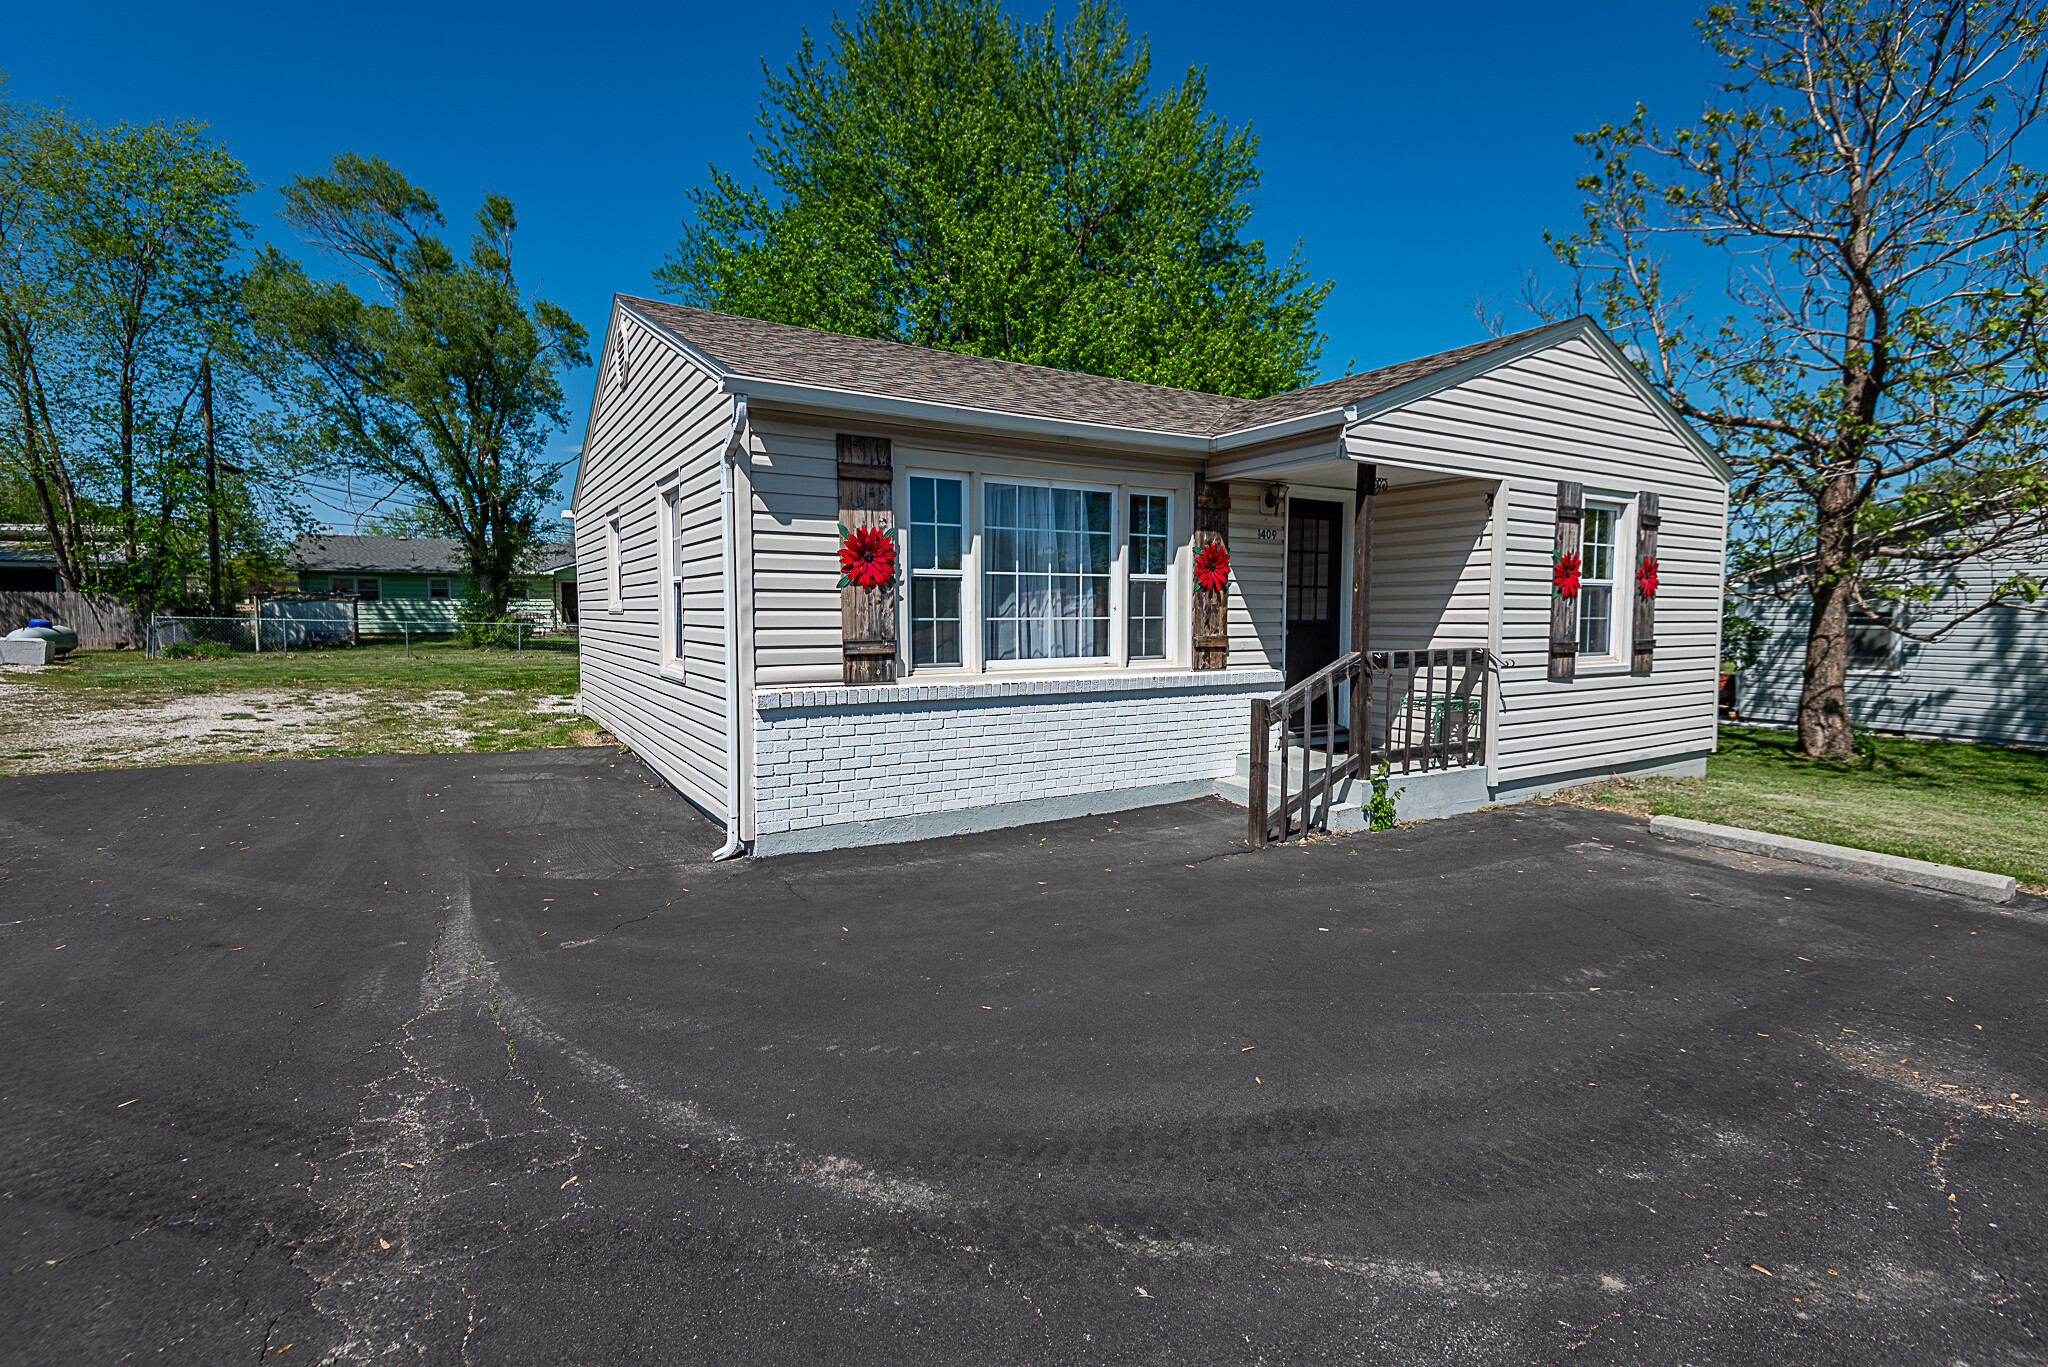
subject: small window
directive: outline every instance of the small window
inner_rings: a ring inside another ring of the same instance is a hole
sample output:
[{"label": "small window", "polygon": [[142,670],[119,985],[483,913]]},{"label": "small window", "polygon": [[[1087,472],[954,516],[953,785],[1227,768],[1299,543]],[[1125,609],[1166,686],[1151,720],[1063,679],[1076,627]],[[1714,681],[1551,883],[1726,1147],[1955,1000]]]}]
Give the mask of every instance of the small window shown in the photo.
[{"label": "small window", "polygon": [[446,578],[434,578],[429,580],[429,598],[437,600],[446,600],[452,598],[452,591],[451,580]]},{"label": "small window", "polygon": [[507,596],[509,600],[524,600],[530,597],[530,586],[526,580],[514,580],[507,585]]},{"label": "small window", "polygon": [[620,576],[620,547],[621,523],[617,517],[607,521],[605,532],[605,591],[608,609],[615,612],[622,610],[623,598]]},{"label": "small window", "polygon": [[1127,617],[1128,656],[1132,660],[1165,658],[1166,654],[1166,608],[1170,537],[1169,498],[1162,494],[1134,494],[1130,496],[1128,546],[1129,555]]},{"label": "small window", "polygon": [[911,512],[910,580],[912,665],[959,665],[962,661],[961,625],[964,482],[955,478],[912,476],[909,481]]},{"label": "small window", "polygon": [[1862,671],[1889,670],[1893,665],[1894,634],[1884,617],[1857,608],[1851,608],[1847,630],[1847,669]]},{"label": "small window", "polygon": [[1579,654],[1589,657],[1611,656],[1615,653],[1614,612],[1616,552],[1622,509],[1616,505],[1587,502],[1582,520]]},{"label": "small window", "polygon": [[686,659],[684,545],[683,529],[684,511],[680,492],[666,496],[662,504],[662,514],[667,526],[666,572],[667,580],[665,607],[669,619],[667,657],[672,661],[680,662]]}]

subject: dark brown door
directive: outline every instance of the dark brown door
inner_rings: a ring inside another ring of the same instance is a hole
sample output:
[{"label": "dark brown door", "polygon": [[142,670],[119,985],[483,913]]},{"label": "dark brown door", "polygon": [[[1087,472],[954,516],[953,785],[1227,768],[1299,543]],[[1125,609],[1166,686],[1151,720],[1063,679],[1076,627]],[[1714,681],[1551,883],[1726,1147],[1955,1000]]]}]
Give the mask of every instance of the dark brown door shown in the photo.
[{"label": "dark brown door", "polygon": [[[1341,531],[1343,510],[1339,503],[1290,499],[1287,553],[1285,675],[1289,687],[1299,682],[1336,660],[1339,652]],[[1317,701],[1314,720],[1319,726],[1323,719],[1322,704]]]}]

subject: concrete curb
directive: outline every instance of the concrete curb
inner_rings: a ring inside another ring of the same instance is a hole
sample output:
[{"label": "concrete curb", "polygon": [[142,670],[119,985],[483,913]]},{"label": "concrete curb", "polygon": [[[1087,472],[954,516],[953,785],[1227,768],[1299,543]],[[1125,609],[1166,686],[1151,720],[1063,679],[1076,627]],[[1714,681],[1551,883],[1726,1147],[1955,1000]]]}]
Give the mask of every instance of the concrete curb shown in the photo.
[{"label": "concrete curb", "polygon": [[2017,892],[2016,878],[1977,870],[1866,851],[1836,845],[1669,816],[1655,816],[1650,823],[1651,832],[1673,839],[1822,867],[1860,873],[1895,882],[1996,903],[2010,902]]}]

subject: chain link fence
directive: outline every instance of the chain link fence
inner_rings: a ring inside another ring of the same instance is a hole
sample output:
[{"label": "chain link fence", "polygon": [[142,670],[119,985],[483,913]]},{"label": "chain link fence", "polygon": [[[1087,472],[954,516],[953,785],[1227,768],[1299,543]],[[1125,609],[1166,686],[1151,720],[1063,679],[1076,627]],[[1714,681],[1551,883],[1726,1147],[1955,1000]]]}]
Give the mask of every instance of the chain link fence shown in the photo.
[{"label": "chain link fence", "polygon": [[241,617],[197,617],[157,615],[148,620],[146,651],[150,658],[191,659],[219,658],[270,651],[289,654],[293,623],[271,618]]},{"label": "chain link fence", "polygon": [[[147,652],[151,658],[199,659],[353,646],[364,640],[351,619],[274,615],[266,603],[263,616],[209,617],[157,615],[148,621]],[[577,653],[581,644],[576,626],[514,619],[499,621],[465,621],[412,624],[389,623],[369,638],[398,639],[408,657],[415,643],[438,641],[485,649],[503,649],[519,654],[538,652]]]}]

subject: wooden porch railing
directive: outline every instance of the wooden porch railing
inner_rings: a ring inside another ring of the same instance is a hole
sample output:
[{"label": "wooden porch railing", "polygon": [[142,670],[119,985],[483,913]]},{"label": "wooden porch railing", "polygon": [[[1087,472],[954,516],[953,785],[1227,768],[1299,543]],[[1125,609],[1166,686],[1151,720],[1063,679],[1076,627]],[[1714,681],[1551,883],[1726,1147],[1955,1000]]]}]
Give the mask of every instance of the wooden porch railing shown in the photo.
[{"label": "wooden porch railing", "polygon": [[[1252,700],[1249,773],[1250,835],[1258,846],[1319,826],[1326,828],[1335,791],[1347,778],[1363,783],[1382,762],[1400,774],[1485,764],[1491,654],[1481,647],[1416,651],[1349,653],[1276,697]],[[1301,782],[1293,784],[1290,737],[1298,732],[1301,739]],[[1280,768],[1277,799],[1268,801],[1276,727]],[[1341,756],[1337,737],[1340,695],[1349,717]],[[1315,703],[1323,702],[1323,723],[1315,723]]]}]

